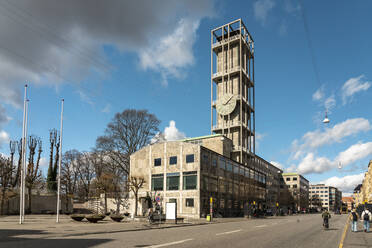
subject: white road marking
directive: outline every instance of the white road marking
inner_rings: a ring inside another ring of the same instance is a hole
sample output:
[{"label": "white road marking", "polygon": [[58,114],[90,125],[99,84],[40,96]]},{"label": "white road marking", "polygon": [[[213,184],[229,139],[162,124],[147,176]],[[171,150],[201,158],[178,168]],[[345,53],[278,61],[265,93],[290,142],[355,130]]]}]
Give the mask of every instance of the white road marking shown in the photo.
[{"label": "white road marking", "polygon": [[268,225],[259,225],[261,226],[256,226],[257,228],[266,227]]},{"label": "white road marking", "polygon": [[217,235],[222,235],[229,234],[241,231],[241,229],[237,230],[231,231],[220,233],[215,234]]},{"label": "white road marking", "polygon": [[189,241],[194,240],[192,239],[184,239],[186,240],[182,240],[168,243],[156,245],[149,246],[147,247],[152,248],[163,247],[172,245],[179,244]]}]

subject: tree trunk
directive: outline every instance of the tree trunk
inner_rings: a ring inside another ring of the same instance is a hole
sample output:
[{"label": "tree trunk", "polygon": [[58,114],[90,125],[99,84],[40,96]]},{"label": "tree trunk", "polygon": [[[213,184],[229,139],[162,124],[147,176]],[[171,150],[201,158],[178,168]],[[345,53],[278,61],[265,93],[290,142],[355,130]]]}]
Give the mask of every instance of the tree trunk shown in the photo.
[{"label": "tree trunk", "polygon": [[69,213],[69,203],[68,205],[69,201],[69,198],[67,193],[66,195],[65,205],[66,207],[66,212]]},{"label": "tree trunk", "polygon": [[104,202],[105,200],[104,205],[104,213],[106,216],[107,210],[107,195],[105,191],[104,194]]},{"label": "tree trunk", "polygon": [[137,216],[138,201],[138,193],[134,193],[135,197],[135,210],[134,217]]}]

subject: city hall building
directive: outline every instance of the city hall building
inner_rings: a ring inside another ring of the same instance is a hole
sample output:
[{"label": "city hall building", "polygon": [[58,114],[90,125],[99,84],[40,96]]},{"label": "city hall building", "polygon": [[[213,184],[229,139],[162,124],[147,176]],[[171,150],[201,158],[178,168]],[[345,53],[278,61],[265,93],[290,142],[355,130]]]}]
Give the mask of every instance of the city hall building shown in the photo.
[{"label": "city hall building", "polygon": [[[256,155],[255,146],[256,129],[255,124],[255,86],[254,63],[254,41],[241,19],[239,19],[212,30],[211,35],[211,127],[212,135],[178,141],[162,142],[147,146],[133,154],[130,159],[130,176],[145,177],[146,183],[140,190],[140,212],[146,213],[146,199],[158,194],[163,206],[165,202],[177,202],[177,211],[180,216],[202,217],[210,212],[211,203],[213,211],[223,216],[241,216],[249,213],[252,208],[277,208],[279,204],[280,187],[280,175],[283,171]],[[209,203],[212,196],[213,202]]]},{"label": "city hall building", "polygon": [[[278,183],[268,183],[267,179],[279,181],[278,176],[274,174],[268,176],[268,166],[274,166],[257,156],[246,166],[231,159],[232,141],[222,135],[218,134],[208,136],[188,139],[181,141],[162,142],[147,146],[132,155],[130,161],[130,177],[141,177],[145,178],[145,184],[139,191],[139,204],[138,213],[146,214],[149,206],[147,200],[149,196],[153,198],[157,196],[161,199],[160,203],[164,208],[166,202],[177,202],[177,214],[182,217],[193,218],[203,217],[210,212],[210,198],[213,198],[213,211],[223,216],[241,216],[246,215],[254,208],[262,208],[274,207],[278,199],[278,194],[272,193],[279,189]],[[268,192],[271,192],[270,202],[266,201]],[[278,170],[275,166],[274,172],[278,174]],[[273,188],[266,186],[273,184]],[[134,202],[130,206],[134,208]]]}]

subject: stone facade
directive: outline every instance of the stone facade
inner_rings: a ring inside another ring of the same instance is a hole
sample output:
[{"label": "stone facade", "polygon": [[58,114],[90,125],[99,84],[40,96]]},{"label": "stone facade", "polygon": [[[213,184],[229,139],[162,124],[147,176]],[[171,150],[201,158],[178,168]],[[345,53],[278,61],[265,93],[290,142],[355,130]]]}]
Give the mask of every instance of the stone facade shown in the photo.
[{"label": "stone facade", "polygon": [[355,205],[357,206],[365,203],[372,204],[372,161],[371,159],[368,165],[368,169],[366,173],[365,174],[362,184],[358,189],[354,190],[354,195]]},{"label": "stone facade", "polygon": [[[166,202],[177,202],[177,215],[188,218],[196,218],[203,217],[210,212],[210,198],[213,197],[213,212],[225,216],[240,216],[247,215],[254,208],[273,208],[278,200],[279,183],[278,176],[279,169],[256,155],[247,166],[230,159],[232,141],[223,135],[212,135],[188,139],[181,141],[173,141],[158,143],[144,147],[132,155],[130,161],[130,177],[141,177],[145,178],[145,184],[139,191],[139,197],[138,214],[145,214],[149,205],[147,199],[157,197],[161,200],[160,204],[164,210]],[[134,212],[134,201],[133,194],[131,196],[130,213]]]}]

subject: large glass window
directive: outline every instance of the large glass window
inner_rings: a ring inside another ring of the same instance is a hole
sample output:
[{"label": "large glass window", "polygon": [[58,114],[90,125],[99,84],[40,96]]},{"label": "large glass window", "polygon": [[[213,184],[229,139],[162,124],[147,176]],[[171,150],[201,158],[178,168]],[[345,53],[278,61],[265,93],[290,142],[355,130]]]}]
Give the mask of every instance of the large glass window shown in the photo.
[{"label": "large glass window", "polygon": [[193,172],[184,172],[183,175],[183,190],[189,190],[196,189],[197,187],[197,172],[195,171],[191,171]]},{"label": "large glass window", "polygon": [[152,176],[152,181],[151,186],[153,191],[162,191],[163,189],[164,175],[162,174],[155,174],[153,175]]},{"label": "large glass window", "polygon": [[172,165],[177,164],[177,156],[171,156],[169,159],[169,164]]},{"label": "large glass window", "polygon": [[180,177],[178,172],[176,173],[167,173],[167,190],[179,190]]},{"label": "large glass window", "polygon": [[154,166],[161,166],[161,158],[157,158],[155,159],[154,160]]},{"label": "large glass window", "polygon": [[190,154],[186,155],[186,163],[193,163],[194,161],[194,154]]}]

